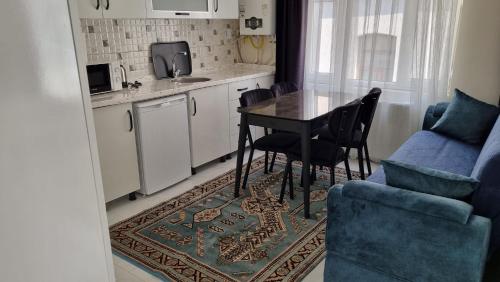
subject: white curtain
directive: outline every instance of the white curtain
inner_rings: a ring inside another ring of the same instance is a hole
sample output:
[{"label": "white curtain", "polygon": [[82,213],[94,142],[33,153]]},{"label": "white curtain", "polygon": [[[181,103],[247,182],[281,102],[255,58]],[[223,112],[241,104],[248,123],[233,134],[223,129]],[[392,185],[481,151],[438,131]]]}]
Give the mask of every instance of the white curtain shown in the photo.
[{"label": "white curtain", "polygon": [[436,102],[447,100],[449,91],[449,83],[452,67],[453,49],[458,17],[462,0],[309,0],[309,8],[305,76],[304,88],[334,93],[346,102],[366,95],[371,88],[380,87],[383,92],[371,130],[369,140],[370,152],[374,159],[384,159],[394,152],[409,136],[420,129],[427,106]]}]

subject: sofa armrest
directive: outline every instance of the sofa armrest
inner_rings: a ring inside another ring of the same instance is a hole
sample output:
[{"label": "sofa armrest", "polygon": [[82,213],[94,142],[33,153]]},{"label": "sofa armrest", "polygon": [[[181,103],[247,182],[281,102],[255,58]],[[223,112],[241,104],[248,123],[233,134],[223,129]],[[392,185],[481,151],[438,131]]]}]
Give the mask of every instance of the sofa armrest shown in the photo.
[{"label": "sofa armrest", "polygon": [[[401,189],[368,182],[350,182],[343,186],[336,186],[330,190],[328,197],[328,217],[326,238],[327,250],[327,259],[325,269],[332,270],[324,274],[340,277],[349,277],[352,273],[345,273],[362,267],[369,273],[378,273],[373,277],[382,275],[389,279],[371,281],[481,281],[488,250],[491,226],[491,220],[470,214],[472,210],[468,204],[458,201],[411,191],[400,195]],[[340,261],[344,265],[340,268],[336,267]]]},{"label": "sofa armrest", "polygon": [[367,183],[363,181],[351,181],[343,187],[343,195],[351,198],[370,202],[390,207],[442,219],[462,224],[466,224],[471,216],[473,210],[472,206],[464,202],[442,197],[433,196],[433,195],[416,192],[373,183]]},{"label": "sofa armrest", "polygon": [[424,117],[423,130],[430,130],[442,116],[446,110],[450,103],[446,102],[442,102],[444,103],[439,103],[435,105],[429,106]]}]

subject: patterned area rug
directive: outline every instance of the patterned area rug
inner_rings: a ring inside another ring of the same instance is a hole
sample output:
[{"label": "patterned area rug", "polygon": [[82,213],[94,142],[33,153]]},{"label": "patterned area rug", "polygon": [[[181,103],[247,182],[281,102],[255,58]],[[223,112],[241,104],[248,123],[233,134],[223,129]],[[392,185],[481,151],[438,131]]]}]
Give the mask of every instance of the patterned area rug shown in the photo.
[{"label": "patterned area rug", "polygon": [[[285,162],[284,157],[280,156],[277,160],[274,172],[267,175],[263,173],[264,157],[257,159],[252,164],[248,188],[242,192],[240,198],[234,199],[234,170],[220,176],[181,195],[110,227],[111,240],[114,253],[165,281],[298,281],[306,275],[325,257],[325,247],[326,199],[329,186],[329,173],[327,169],[318,172],[318,179],[311,188],[311,219],[305,219],[303,215],[303,194],[300,185],[300,163],[294,163],[294,183],[295,199],[291,201],[287,194],[282,206],[278,201]],[[345,170],[337,168],[336,173],[337,183],[344,183],[346,179]],[[360,178],[354,171],[353,178]]]}]

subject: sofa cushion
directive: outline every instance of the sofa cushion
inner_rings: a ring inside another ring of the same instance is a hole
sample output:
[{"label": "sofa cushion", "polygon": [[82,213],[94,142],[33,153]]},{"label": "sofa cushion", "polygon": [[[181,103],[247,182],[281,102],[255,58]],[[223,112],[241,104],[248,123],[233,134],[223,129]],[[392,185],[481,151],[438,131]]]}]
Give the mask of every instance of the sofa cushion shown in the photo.
[{"label": "sofa cushion", "polygon": [[[435,132],[427,131],[420,131],[411,136],[389,159],[415,165],[467,176],[471,176],[472,171],[481,151],[481,146],[468,144],[445,136]],[[382,184],[386,184],[383,168],[381,168],[368,178],[369,181]]]},{"label": "sofa cushion", "polygon": [[386,178],[387,185],[413,191],[449,198],[463,200],[470,195],[477,189],[479,182],[472,178],[439,170],[407,164],[402,162],[388,160],[382,162]]},{"label": "sofa cushion", "polygon": [[484,142],[498,116],[499,110],[497,106],[490,105],[481,101],[474,99],[456,88],[455,95],[451,103],[447,108],[444,114],[432,128],[431,130],[437,132],[447,135],[472,144],[478,144]]},{"label": "sofa cushion", "polygon": [[443,115],[450,103],[446,102],[441,102],[443,103],[437,103],[439,104],[429,106],[426,112],[422,129],[425,130],[431,130],[431,129]]}]

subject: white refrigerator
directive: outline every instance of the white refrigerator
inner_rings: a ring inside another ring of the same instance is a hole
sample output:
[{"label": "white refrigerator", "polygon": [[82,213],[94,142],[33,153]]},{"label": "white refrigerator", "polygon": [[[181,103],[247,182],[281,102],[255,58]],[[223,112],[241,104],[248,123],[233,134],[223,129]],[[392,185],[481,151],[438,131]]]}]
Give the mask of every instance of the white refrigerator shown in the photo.
[{"label": "white refrigerator", "polygon": [[139,156],[139,162],[141,181],[141,188],[139,192],[145,195],[150,195],[169,187],[191,176],[191,166],[188,117],[187,104],[187,96],[183,94],[134,104],[134,109],[136,125],[136,133]]}]

